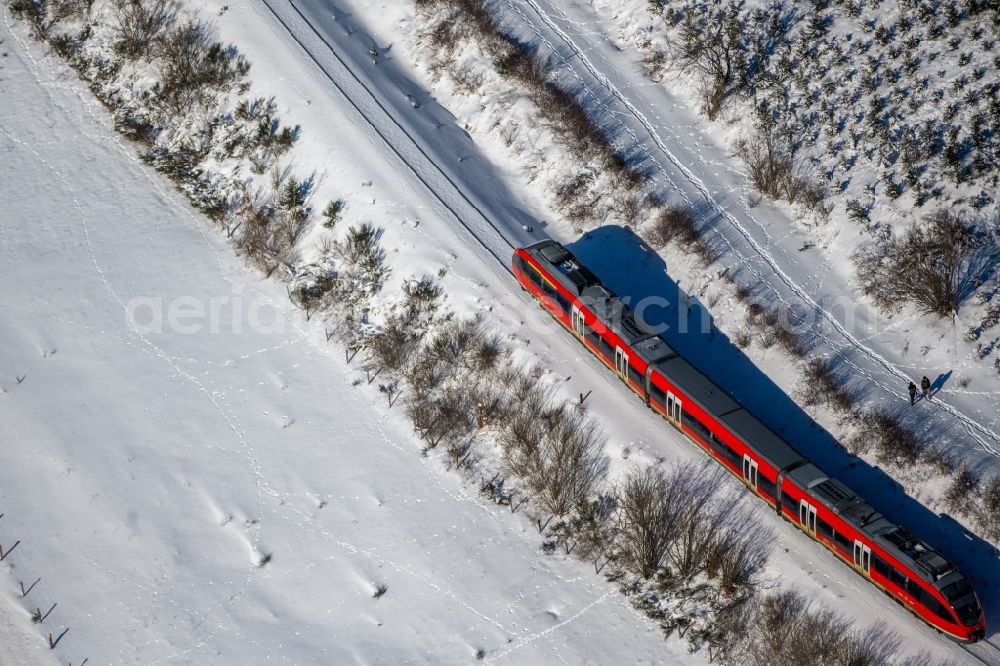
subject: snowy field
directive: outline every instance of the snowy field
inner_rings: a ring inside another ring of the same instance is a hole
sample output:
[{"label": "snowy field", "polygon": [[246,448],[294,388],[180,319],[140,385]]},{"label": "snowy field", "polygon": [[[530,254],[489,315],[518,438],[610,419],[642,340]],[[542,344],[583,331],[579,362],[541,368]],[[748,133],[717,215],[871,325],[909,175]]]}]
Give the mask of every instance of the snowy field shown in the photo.
[{"label": "snowy field", "polygon": [[[4,200],[0,215],[0,371],[0,545],[19,543],[0,567],[2,664],[91,663],[467,663],[483,658],[504,663],[701,663],[677,641],[666,641],[587,565],[540,554],[538,534],[524,518],[484,504],[434,457],[424,458],[399,409],[391,412],[374,387],[352,385],[364,375],[345,366],[341,352],[325,343],[321,324],[295,315],[282,287],[246,272],[217,233],[118,143],[106,116],[72,74],[4,24],[0,65],[0,180]],[[279,96],[306,137],[296,159],[319,169],[328,189],[372,204],[350,208],[351,219],[383,223],[396,278],[447,268],[448,307],[462,313],[483,312],[504,334],[518,334],[522,354],[543,362],[567,396],[591,390],[590,409],[611,432],[610,450],[619,469],[626,446],[635,460],[701,458],[701,454],[654,418],[552,324],[531,322],[533,312],[482,248],[472,248],[416,173],[398,162],[260,3],[232,6],[222,19],[223,34],[249,52],[256,85]],[[777,540],[768,573],[864,624],[885,620],[913,654],[965,664],[971,658],[927,629],[785,523],[762,514]],[[424,99],[421,140],[463,160],[452,163],[494,218],[518,219],[545,215],[511,173],[494,168],[452,118],[441,128],[426,117],[446,111]],[[361,67],[372,39],[357,16],[350,34],[329,24],[329,40]],[[373,93],[413,113],[401,89],[410,72],[399,64],[390,86]],[[611,257],[617,238],[597,236],[589,246],[594,259]],[[888,487],[879,499],[912,518],[917,510]],[[656,263],[633,262],[632,280],[651,273]],[[30,612],[55,605],[42,625],[31,625]],[[314,58],[330,59],[320,39],[307,43]],[[17,588],[41,578],[23,600]],[[69,628],[54,651],[45,643]],[[972,552],[967,564],[991,565]]]},{"label": "snowy field", "polygon": [[[529,522],[480,503],[439,461],[424,459],[400,417],[375,407],[379,393],[355,389],[339,352],[314,340],[292,313],[282,286],[261,281],[244,270],[209,225],[191,214],[177,195],[127,156],[79,84],[33,47],[28,55],[5,30],[0,88],[3,200],[0,262],[5,267],[0,302],[0,420],[4,424],[0,462],[0,544],[20,543],[1,566],[0,664],[103,663],[474,663],[477,650],[502,663],[610,663],[627,655],[632,663],[690,662],[685,652],[673,656],[654,629],[583,565],[542,556]],[[41,626],[29,623],[30,609],[56,607]],[[44,637],[70,629],[52,652]],[[16,586],[42,578],[23,601]],[[154,322],[155,302],[164,304],[162,330]],[[384,597],[372,599],[377,585],[387,585]],[[182,316],[170,326],[170,308]]]}]

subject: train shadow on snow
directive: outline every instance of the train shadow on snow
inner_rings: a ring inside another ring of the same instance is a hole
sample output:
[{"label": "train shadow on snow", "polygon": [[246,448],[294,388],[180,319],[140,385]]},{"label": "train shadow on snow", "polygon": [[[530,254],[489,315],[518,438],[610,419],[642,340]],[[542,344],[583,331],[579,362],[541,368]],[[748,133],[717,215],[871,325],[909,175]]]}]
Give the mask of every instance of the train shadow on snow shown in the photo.
[{"label": "train shadow on snow", "polygon": [[988,631],[1000,622],[1000,551],[971,533],[948,515],[938,515],[905,493],[898,483],[881,469],[850,454],[830,433],[818,424],[713,324],[707,310],[694,295],[688,295],[668,271],[667,263],[626,227],[606,226],[589,231],[567,247],[612,291],[638,309],[646,299],[642,317],[646,325],[667,327],[662,336],[670,345],[823,470],[847,484],[891,520],[905,527],[957,564],[962,572],[972,580],[985,610]]}]

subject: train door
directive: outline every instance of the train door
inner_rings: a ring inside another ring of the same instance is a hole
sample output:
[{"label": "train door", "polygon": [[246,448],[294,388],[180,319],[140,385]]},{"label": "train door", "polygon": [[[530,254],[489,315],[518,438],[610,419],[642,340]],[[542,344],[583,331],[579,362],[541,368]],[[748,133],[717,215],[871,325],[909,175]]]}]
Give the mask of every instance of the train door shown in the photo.
[{"label": "train door", "polygon": [[815,535],[816,529],[816,509],[804,500],[800,500],[799,517],[800,525],[810,533],[808,534]]},{"label": "train door", "polygon": [[682,401],[670,392],[667,392],[666,396],[667,418],[679,428],[681,424],[681,419]]},{"label": "train door", "polygon": [[572,327],[575,334],[582,339],[584,338],[585,327],[584,316],[577,306],[572,306]]},{"label": "train door", "polygon": [[859,541],[855,539],[854,544],[854,562],[855,566],[861,569],[866,575],[869,574],[871,554],[870,548]]},{"label": "train door", "polygon": [[744,455],[743,462],[743,475],[744,479],[752,489],[757,490],[758,463],[752,459],[749,455]]},{"label": "train door", "polygon": [[619,347],[616,347],[616,369],[622,379],[627,381],[628,375],[629,357],[625,351]]}]

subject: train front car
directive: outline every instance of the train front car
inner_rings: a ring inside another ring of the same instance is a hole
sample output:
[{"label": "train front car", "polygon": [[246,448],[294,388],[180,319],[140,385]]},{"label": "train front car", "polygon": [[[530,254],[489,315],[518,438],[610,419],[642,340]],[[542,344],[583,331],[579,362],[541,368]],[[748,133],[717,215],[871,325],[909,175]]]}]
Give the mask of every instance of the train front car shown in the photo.
[{"label": "train front car", "polygon": [[901,527],[882,516],[864,499],[808,461],[801,452],[768,429],[654,333],[644,331],[633,318],[630,309],[561,244],[545,239],[514,251],[511,268],[520,284],[558,321],[644,401],[750,487],[783,516],[917,616],[953,640],[970,643],[984,639],[985,615],[970,582],[949,561]]},{"label": "train front car", "polygon": [[950,610],[957,618],[959,623],[953,627],[953,636],[965,642],[975,642],[983,639],[985,635],[985,618],[983,610],[974,589],[965,577],[957,571],[951,571],[936,582],[935,586],[947,602]]}]

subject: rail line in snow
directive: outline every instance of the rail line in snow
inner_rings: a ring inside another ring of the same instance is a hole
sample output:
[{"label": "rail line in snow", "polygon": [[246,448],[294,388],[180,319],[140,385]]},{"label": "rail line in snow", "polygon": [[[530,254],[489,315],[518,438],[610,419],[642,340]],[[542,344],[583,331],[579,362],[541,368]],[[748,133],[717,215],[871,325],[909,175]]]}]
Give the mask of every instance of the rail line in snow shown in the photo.
[{"label": "rail line in snow", "polygon": [[[447,173],[429,156],[420,143],[393,115],[357,74],[324,35],[291,0],[286,3],[317,39],[324,44],[328,52],[356,85],[357,91],[365,96],[381,113],[391,129],[398,132],[417,153],[433,176],[441,178],[451,188],[453,197],[448,197],[430,182],[426,169],[419,168],[400,146],[387,135],[385,123],[381,127],[361,107],[358,100],[347,91],[344,84],[316,55],[304,42],[296,31],[274,7],[272,0],[260,0],[261,3],[323,74],[329,80],[358,115],[383,142],[386,148],[424,185],[427,190],[475,241],[497,260],[506,272],[513,275],[509,262],[510,253],[516,246],[479,206],[469,198]],[[456,195],[463,206],[483,221],[508,247],[503,251],[482,237],[455,207],[454,203]]]},{"label": "rail line in snow", "polygon": [[984,640],[971,645],[961,645],[962,649],[980,663],[986,666],[1000,666],[1000,646],[988,640]]}]

